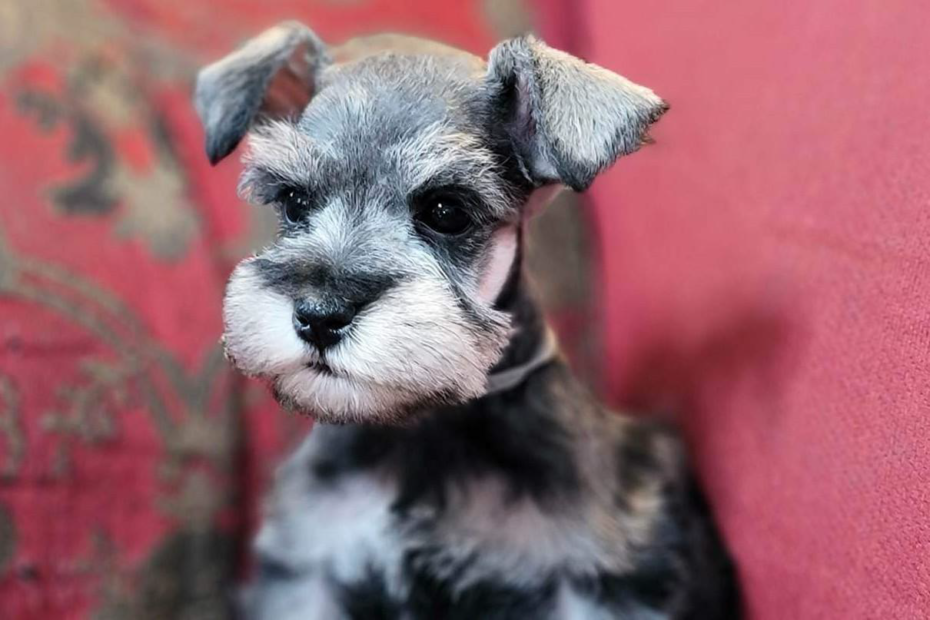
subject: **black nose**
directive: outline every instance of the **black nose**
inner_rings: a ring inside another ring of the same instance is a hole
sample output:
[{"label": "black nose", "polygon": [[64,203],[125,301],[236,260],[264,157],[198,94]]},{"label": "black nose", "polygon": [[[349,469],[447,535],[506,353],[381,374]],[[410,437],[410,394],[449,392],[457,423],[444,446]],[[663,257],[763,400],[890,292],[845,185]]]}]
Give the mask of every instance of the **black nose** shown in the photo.
[{"label": "black nose", "polygon": [[327,303],[311,303],[302,301],[295,304],[293,319],[295,330],[302,339],[315,346],[321,351],[338,343],[344,334],[344,328],[351,323],[357,312],[356,307],[349,304]]}]

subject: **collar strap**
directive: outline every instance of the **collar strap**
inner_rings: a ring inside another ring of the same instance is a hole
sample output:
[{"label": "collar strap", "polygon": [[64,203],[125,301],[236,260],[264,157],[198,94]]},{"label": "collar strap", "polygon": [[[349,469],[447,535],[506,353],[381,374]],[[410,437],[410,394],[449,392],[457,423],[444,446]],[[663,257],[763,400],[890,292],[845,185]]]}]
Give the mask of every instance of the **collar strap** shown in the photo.
[{"label": "collar strap", "polygon": [[528,376],[541,367],[556,358],[559,352],[558,345],[554,334],[551,329],[547,327],[544,335],[540,342],[536,351],[532,357],[522,364],[488,375],[486,384],[485,395],[491,395],[509,390],[519,385],[526,380]]}]

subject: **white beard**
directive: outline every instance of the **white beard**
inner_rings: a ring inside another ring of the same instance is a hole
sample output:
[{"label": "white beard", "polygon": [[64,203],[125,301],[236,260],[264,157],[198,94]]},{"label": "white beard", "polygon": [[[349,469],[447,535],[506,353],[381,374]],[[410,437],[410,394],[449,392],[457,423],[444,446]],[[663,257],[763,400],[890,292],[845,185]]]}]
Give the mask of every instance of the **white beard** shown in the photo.
[{"label": "white beard", "polygon": [[325,362],[332,374],[310,367],[321,360],[317,351],[299,338],[292,325],[293,303],[288,297],[266,288],[253,260],[245,260],[235,269],[228,286],[224,306],[225,344],[228,355],[244,373],[270,379],[283,403],[328,422],[397,421],[417,405],[437,401],[462,401],[484,393],[488,370],[498,361],[509,338],[510,320],[507,314],[482,305],[481,310],[486,318],[484,330],[470,324],[447,284],[436,276],[419,276],[399,282],[359,314],[340,343],[327,350]]}]

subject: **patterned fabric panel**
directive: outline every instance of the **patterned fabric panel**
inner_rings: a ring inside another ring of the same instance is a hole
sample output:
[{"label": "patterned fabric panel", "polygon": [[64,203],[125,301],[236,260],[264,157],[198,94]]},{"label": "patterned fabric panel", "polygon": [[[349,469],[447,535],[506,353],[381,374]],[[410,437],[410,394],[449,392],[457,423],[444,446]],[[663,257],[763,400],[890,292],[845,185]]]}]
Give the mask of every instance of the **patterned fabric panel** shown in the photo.
[{"label": "patterned fabric panel", "polygon": [[[484,54],[497,38],[527,30],[534,22],[522,2],[345,0],[218,3],[202,0],[0,0],[0,337],[0,617],[21,620],[61,618],[210,620],[229,617],[235,579],[248,569],[244,560],[260,497],[278,455],[310,427],[306,420],[280,412],[262,387],[239,378],[225,364],[219,343],[222,288],[232,265],[274,232],[270,215],[244,204],[234,195],[239,165],[234,156],[212,170],[203,155],[201,130],[188,98],[195,69],[264,27],[286,18],[303,19],[330,41],[373,30],[402,30],[437,37]],[[567,329],[568,344],[584,341],[587,289],[587,226],[576,205],[565,204],[536,224],[541,243],[563,243],[566,260],[546,260],[546,252],[534,254],[544,296]]]}]

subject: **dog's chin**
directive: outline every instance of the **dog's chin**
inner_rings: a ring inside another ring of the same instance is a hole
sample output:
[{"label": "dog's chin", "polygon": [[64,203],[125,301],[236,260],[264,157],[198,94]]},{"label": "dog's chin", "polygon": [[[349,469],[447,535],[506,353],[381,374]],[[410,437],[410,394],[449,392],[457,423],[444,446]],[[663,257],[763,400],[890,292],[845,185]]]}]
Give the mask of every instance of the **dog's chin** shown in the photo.
[{"label": "dog's chin", "polygon": [[466,391],[460,386],[426,392],[418,392],[403,386],[394,386],[375,383],[335,372],[331,369],[312,365],[297,371],[277,376],[271,380],[275,397],[281,405],[290,410],[309,415],[319,422],[330,424],[371,424],[404,425],[414,423],[433,407],[463,402],[481,394]]}]

